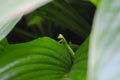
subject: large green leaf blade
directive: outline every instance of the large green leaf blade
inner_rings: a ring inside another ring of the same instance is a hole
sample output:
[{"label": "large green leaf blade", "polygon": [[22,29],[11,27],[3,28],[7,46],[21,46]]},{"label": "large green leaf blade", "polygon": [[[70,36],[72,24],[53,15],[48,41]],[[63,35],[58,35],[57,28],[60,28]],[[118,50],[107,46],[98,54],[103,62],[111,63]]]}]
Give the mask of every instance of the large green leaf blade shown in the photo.
[{"label": "large green leaf blade", "polygon": [[120,1],[118,0],[102,0],[97,12],[94,22],[92,34],[91,35],[90,48],[89,61],[90,59],[89,66],[89,75],[88,80],[119,80],[120,78],[119,73],[120,75],[120,64],[119,66],[120,58],[120,21]]},{"label": "large green leaf blade", "polygon": [[48,79],[55,80],[59,80],[64,78],[64,74],[65,76],[70,70],[72,64],[70,56],[66,49],[66,48],[62,47],[64,46],[55,41],[49,38],[45,37],[43,38],[42,38],[35,40],[34,41],[20,44],[8,45],[8,46],[3,53],[5,53],[1,56],[0,57],[0,63],[1,61],[0,68],[0,79],[3,80],[50,80]]},{"label": "large green leaf blade", "polygon": [[0,18],[0,40],[2,40],[11,30],[20,19],[22,16],[28,13],[41,6],[42,6],[47,3],[51,1],[52,0],[31,0],[33,1],[27,0],[11,0],[13,1],[9,0],[0,0],[0,13],[1,11]]}]

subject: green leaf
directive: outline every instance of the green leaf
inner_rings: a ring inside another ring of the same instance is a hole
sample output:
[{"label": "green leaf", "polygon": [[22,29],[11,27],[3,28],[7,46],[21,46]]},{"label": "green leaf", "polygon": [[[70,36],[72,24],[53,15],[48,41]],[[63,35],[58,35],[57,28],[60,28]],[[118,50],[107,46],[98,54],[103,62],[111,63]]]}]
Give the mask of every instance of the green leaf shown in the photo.
[{"label": "green leaf", "polygon": [[[42,19],[40,16],[33,16],[32,19],[29,19],[28,17],[27,22],[28,21],[27,25],[30,26],[37,25],[41,25],[43,20]],[[29,17],[31,16],[27,16]]]},{"label": "green leaf", "polygon": [[71,58],[68,52],[65,47],[54,40],[50,38],[46,37],[42,38],[40,38],[30,42],[18,44],[14,44],[8,45],[2,53],[4,54],[1,56],[0,57],[0,63],[1,61],[0,68],[0,79],[3,80],[49,80],[49,79],[53,80],[57,80],[64,79],[67,74],[70,70],[72,65]]},{"label": "green leaf", "polygon": [[[55,80],[84,80],[86,79],[87,63],[88,44],[88,38],[76,52],[75,58],[73,63],[71,55],[70,55],[68,50],[64,45],[60,44],[54,40],[50,38],[46,37],[43,37],[29,42],[17,44],[12,44],[6,45],[8,46],[4,48],[4,51],[1,51],[2,55],[0,57],[0,62],[2,62],[0,65],[0,79],[3,80],[50,80],[48,79]],[[5,40],[4,40],[0,43],[5,43]]]},{"label": "green leaf", "polygon": [[0,40],[2,40],[11,30],[20,19],[22,16],[28,13],[41,6],[42,6],[47,3],[51,1],[52,0],[31,0],[33,1],[27,0],[14,0],[10,1],[6,0],[0,0],[0,13],[1,11],[0,18]]},{"label": "green leaf", "polygon": [[86,39],[84,43],[80,46],[76,52],[76,53],[75,57],[76,55],[73,66],[72,67],[71,72],[69,73],[69,77],[70,76],[72,80],[86,80],[87,70],[87,64],[88,60],[87,62],[88,58],[88,49],[89,39]]},{"label": "green leaf", "polygon": [[120,0],[102,0],[95,17],[93,28],[91,35],[90,45],[89,64],[89,75],[88,80],[119,80],[120,78],[119,73],[120,75],[120,64],[119,66],[120,58],[120,21]]}]

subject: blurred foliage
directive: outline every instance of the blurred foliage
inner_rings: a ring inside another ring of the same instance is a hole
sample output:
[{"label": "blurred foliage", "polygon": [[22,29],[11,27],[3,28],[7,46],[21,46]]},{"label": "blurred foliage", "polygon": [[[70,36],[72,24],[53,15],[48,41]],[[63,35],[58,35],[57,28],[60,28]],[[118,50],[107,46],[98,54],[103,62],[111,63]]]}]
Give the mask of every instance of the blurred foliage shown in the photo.
[{"label": "blurred foliage", "polygon": [[42,7],[31,13],[26,16],[25,15],[22,19],[16,26],[13,30],[8,36],[8,41],[11,43],[17,43],[29,41],[39,37],[46,36],[53,37],[55,40],[59,33],[63,34],[67,39],[67,40],[72,42],[73,43],[79,44],[89,35],[91,28],[91,26],[95,9],[95,6],[90,3],[89,1],[82,0],[76,1],[78,0],[54,0],[54,1]]},{"label": "blurred foliage", "polygon": [[90,0],[94,5],[98,6],[100,4],[100,0]]}]

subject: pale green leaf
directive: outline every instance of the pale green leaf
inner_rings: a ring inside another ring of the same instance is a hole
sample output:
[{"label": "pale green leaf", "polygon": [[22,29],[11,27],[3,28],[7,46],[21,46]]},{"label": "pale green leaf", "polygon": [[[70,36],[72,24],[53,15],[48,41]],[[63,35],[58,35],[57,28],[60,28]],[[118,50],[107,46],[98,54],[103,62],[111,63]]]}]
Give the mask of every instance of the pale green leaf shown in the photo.
[{"label": "pale green leaf", "polygon": [[20,17],[8,19],[3,19],[3,21],[4,22],[0,23],[0,40],[4,38],[13,28],[21,18],[23,16],[20,16]]},{"label": "pale green leaf", "polygon": [[2,40],[11,30],[20,19],[22,16],[32,11],[41,6],[42,6],[47,3],[51,1],[52,0],[30,0],[32,1],[28,0],[0,0],[0,40]]},{"label": "pale green leaf", "polygon": [[120,63],[119,65],[120,59],[120,0],[102,0],[97,12],[95,18],[93,26],[93,30],[91,34],[90,46],[89,63],[89,75],[88,80],[120,80]]}]

